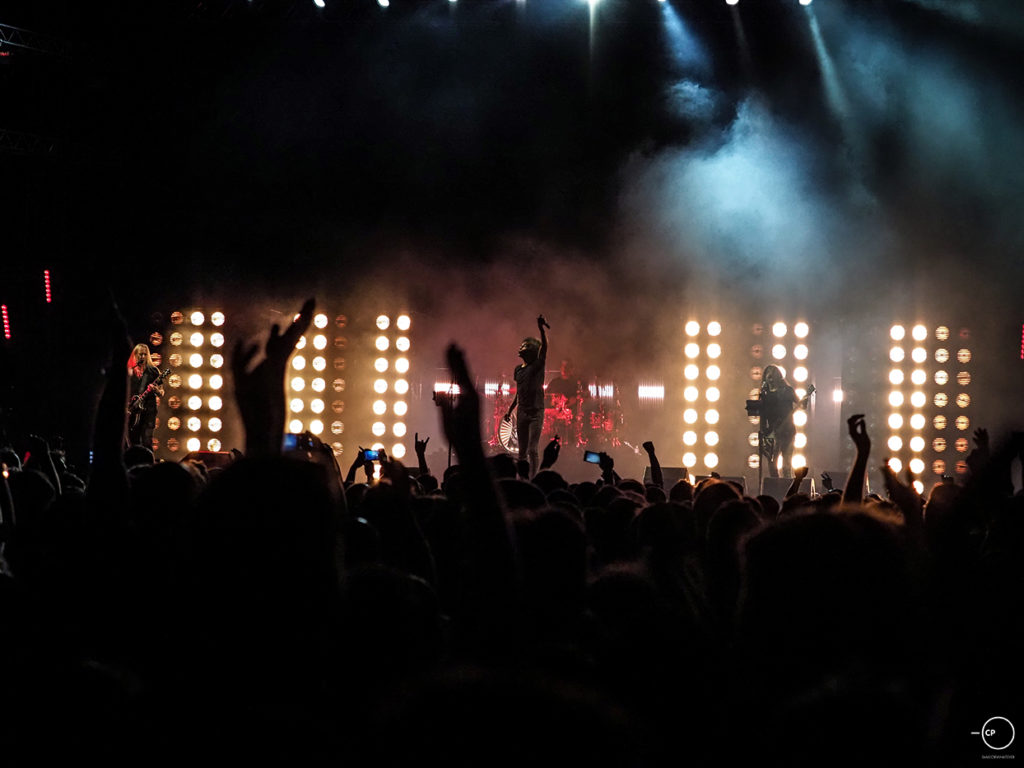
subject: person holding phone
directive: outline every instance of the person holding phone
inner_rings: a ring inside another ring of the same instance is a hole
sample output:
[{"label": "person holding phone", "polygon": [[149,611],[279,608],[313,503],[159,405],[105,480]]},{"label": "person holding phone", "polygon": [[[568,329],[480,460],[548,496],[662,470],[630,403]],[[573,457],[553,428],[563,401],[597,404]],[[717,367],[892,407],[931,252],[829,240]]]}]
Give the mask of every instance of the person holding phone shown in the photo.
[{"label": "person holding phone", "polygon": [[516,411],[516,423],[519,459],[528,461],[531,478],[539,469],[539,443],[543,426],[545,398],[544,381],[548,343],[545,330],[550,328],[542,314],[536,319],[540,338],[532,337],[524,338],[517,352],[522,361],[514,371],[516,393],[505,415],[505,420],[511,419],[512,411]]}]

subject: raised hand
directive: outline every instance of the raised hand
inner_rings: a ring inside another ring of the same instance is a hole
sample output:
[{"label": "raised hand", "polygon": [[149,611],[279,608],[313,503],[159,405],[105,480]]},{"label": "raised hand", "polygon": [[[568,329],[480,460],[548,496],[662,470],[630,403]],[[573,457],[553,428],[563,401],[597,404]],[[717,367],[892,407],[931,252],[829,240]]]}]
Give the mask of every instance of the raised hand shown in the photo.
[{"label": "raised hand", "polygon": [[890,460],[886,459],[880,468],[887,494],[890,499],[898,505],[903,512],[908,525],[916,526],[921,522],[923,502],[914,485],[914,477],[908,466],[906,471],[907,483],[902,482],[889,465]]},{"label": "raised hand", "polygon": [[848,433],[856,448],[858,453],[866,456],[870,453],[871,442],[866,430],[866,424],[864,414],[856,414],[849,417],[847,421],[848,429]]},{"label": "raised hand", "polygon": [[303,305],[297,317],[282,334],[277,324],[273,324],[264,347],[265,358],[249,371],[249,366],[259,350],[257,344],[246,345],[240,341],[235,345],[231,361],[236,398],[246,433],[246,450],[248,455],[279,455],[281,451],[281,439],[285,422],[284,377],[287,363],[298,339],[309,328],[316,302],[310,297]]},{"label": "raised hand", "polygon": [[464,464],[471,455],[475,457],[478,452],[482,460],[480,422],[480,401],[467,365],[462,349],[453,344],[447,348],[446,355],[449,369],[459,393],[455,398],[438,401],[442,416],[442,422],[446,437]]},{"label": "raised hand", "polygon": [[418,440],[418,432],[414,434],[414,449],[417,456],[425,455],[427,443],[429,442],[430,436],[426,437],[423,441]]},{"label": "raised hand", "polygon": [[554,465],[558,458],[561,446],[560,439],[557,435],[544,447],[540,469],[544,469],[549,468]]},{"label": "raised hand", "polygon": [[826,491],[830,492],[834,490],[833,481],[829,473],[825,472],[820,475],[822,482],[823,487]]}]

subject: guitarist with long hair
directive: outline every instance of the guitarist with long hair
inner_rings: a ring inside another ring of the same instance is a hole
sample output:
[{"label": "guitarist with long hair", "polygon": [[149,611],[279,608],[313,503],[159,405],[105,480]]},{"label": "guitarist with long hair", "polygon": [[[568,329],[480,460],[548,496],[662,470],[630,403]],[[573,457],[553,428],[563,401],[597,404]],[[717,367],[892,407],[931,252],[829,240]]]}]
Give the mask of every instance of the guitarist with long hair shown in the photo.
[{"label": "guitarist with long hair", "polygon": [[773,364],[765,367],[763,371],[760,398],[760,433],[762,455],[771,477],[780,477],[779,461],[782,457],[782,477],[792,476],[792,459],[796,429],[793,414],[796,408],[805,409],[814,390],[813,386],[809,388],[805,397],[799,398],[779,367]]},{"label": "guitarist with long hair", "polygon": [[141,445],[151,449],[157,413],[157,395],[161,396],[165,393],[162,384],[163,376],[153,362],[147,344],[137,344],[133,349],[128,359],[127,370],[129,377],[128,438],[128,446]]}]

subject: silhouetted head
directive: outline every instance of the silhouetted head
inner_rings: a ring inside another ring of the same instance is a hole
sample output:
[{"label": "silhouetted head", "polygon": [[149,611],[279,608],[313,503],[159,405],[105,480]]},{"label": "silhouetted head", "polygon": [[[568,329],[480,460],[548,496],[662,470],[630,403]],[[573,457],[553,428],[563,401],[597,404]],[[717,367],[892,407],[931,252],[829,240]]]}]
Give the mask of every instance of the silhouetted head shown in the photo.
[{"label": "silhouetted head", "polygon": [[526,363],[533,363],[538,357],[541,345],[540,341],[534,337],[527,337],[523,339],[518,352],[519,357]]}]

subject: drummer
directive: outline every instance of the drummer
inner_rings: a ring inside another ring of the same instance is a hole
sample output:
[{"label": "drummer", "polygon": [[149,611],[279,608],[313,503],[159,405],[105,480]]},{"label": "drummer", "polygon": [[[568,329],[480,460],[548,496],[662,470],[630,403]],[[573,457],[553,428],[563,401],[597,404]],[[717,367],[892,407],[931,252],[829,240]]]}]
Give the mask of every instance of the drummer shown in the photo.
[{"label": "drummer", "polygon": [[560,361],[560,375],[552,379],[546,386],[547,407],[562,408],[575,406],[578,397],[581,401],[589,398],[587,387],[583,385],[576,373],[573,361],[567,358]]}]

